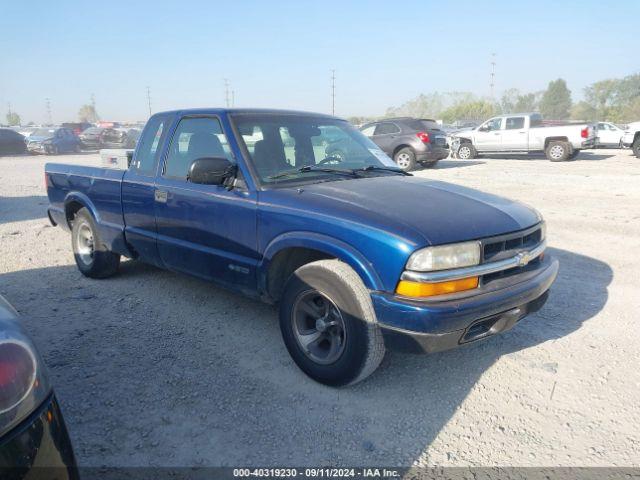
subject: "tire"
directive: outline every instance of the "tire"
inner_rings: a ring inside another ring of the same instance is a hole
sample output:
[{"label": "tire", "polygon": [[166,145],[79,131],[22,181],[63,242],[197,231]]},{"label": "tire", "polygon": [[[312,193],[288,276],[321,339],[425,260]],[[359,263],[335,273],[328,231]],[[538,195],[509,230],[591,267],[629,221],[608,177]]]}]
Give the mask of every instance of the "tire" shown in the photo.
[{"label": "tire", "polygon": [[569,143],[560,141],[551,141],[548,145],[545,151],[545,154],[548,159],[553,162],[558,162],[565,161],[569,158],[571,147]]},{"label": "tire", "polygon": [[369,293],[358,274],[346,264],[337,260],[321,260],[304,265],[296,270],[287,282],[280,303],[280,325],[285,345],[294,361],[303,372],[316,381],[331,386],[342,386],[354,384],[364,379],[376,370],[384,355],[385,348],[381,332],[376,319]]},{"label": "tire", "polygon": [[105,278],[111,276],[117,272],[120,262],[120,255],[108,250],[101,240],[94,219],[90,213],[86,208],[82,208],[78,212],[73,222],[72,235],[72,246],[75,260],[78,268],[83,275],[92,278]]},{"label": "tire", "polygon": [[462,143],[458,149],[457,154],[458,159],[465,160],[473,159],[477,157],[477,151],[471,143]]},{"label": "tire", "polygon": [[415,153],[410,147],[406,147],[399,150],[394,156],[394,160],[397,165],[404,171],[411,171],[415,169],[417,164],[416,159]]},{"label": "tire", "polygon": [[636,157],[640,158],[640,137],[639,137],[635,139],[632,145],[632,149],[633,153]]},{"label": "tire", "polygon": [[573,160],[577,158],[580,153],[580,150],[573,150],[571,154],[568,157],[569,160]]}]

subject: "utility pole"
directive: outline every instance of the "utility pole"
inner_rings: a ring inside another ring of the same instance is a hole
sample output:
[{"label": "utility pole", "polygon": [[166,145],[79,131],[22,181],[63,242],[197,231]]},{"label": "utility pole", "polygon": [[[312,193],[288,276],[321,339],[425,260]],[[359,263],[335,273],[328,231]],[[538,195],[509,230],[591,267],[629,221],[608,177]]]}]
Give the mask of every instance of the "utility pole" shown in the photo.
[{"label": "utility pole", "polygon": [[331,81],[331,95],[332,115],[335,115],[335,70],[333,69],[330,71],[332,72]]},{"label": "utility pole", "polygon": [[493,53],[491,55],[491,59],[490,66],[491,64],[490,83],[490,94],[492,101],[494,98],[495,76],[495,69],[496,63],[495,59],[496,55],[497,54]]},{"label": "utility pole", "polygon": [[90,98],[90,103],[95,113],[96,109],[96,106],[95,97],[94,93],[91,93]]},{"label": "utility pole", "polygon": [[231,92],[231,107],[235,107],[235,90],[232,89]]},{"label": "utility pole", "polygon": [[151,117],[152,113],[151,102],[150,88],[148,85],[146,88],[147,97],[148,109],[149,113],[149,117]]},{"label": "utility pole", "polygon": [[45,111],[46,115],[45,120],[46,118],[47,125],[52,125],[52,118],[51,107],[50,98],[45,98]]},{"label": "utility pole", "polygon": [[230,106],[230,97],[229,82],[227,78],[224,78],[225,96],[225,103],[227,108],[231,107]]}]

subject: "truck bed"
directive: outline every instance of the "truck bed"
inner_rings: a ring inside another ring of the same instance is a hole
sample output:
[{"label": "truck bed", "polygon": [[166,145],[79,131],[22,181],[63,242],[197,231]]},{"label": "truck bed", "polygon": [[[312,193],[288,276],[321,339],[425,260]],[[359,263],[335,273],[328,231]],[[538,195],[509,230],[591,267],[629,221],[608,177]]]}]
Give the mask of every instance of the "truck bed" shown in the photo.
[{"label": "truck bed", "polygon": [[65,205],[69,202],[72,209],[74,200],[78,200],[78,206],[82,203],[90,209],[97,223],[103,240],[112,247],[123,241],[124,224],[121,197],[122,180],[126,170],[55,163],[46,163],[45,168],[45,173],[47,192],[50,201],[49,214],[52,221],[64,227],[68,227]]}]

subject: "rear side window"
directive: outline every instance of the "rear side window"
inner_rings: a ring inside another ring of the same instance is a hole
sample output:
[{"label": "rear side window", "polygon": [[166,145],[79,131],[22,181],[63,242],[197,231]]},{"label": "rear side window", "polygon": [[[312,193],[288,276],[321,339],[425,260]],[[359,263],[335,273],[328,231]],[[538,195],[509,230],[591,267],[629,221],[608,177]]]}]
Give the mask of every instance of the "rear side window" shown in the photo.
[{"label": "rear side window", "polygon": [[167,126],[167,117],[157,116],[151,118],[140,139],[136,155],[131,164],[130,169],[135,171],[139,174],[153,176],[155,173],[156,160],[161,139],[166,132]]},{"label": "rear side window", "polygon": [[213,117],[194,117],[192,118],[183,118],[180,122],[171,141],[163,175],[167,177],[186,180],[191,163],[198,158],[217,157],[224,157],[233,162],[227,140],[218,119]]},{"label": "rear side window", "polygon": [[374,132],[376,128],[376,127],[375,123],[374,125],[365,126],[360,130],[365,136],[370,137],[374,135]]},{"label": "rear side window", "polygon": [[384,122],[386,123],[381,123],[377,125],[374,135],[392,134],[400,132],[400,128],[396,125],[394,123]]},{"label": "rear side window", "polygon": [[530,126],[533,127],[539,126],[542,125],[542,116],[538,114],[535,114],[530,116]]},{"label": "rear side window", "polygon": [[506,125],[505,129],[509,130],[512,129],[520,129],[524,128],[525,118],[523,117],[512,117],[506,119]]}]

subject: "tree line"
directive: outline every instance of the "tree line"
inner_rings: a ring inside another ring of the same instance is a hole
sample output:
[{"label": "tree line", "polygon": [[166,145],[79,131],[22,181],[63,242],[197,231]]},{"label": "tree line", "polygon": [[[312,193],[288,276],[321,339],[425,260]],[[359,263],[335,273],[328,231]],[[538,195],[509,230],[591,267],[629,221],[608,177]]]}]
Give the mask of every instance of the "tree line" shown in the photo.
[{"label": "tree line", "polygon": [[[409,116],[419,118],[432,118],[441,119],[447,123],[471,121],[481,121],[495,115],[522,112],[540,112],[545,118],[561,120],[608,121],[619,123],[626,123],[640,120],[640,74],[634,74],[618,79],[609,79],[596,82],[585,88],[583,100],[574,103],[569,89],[564,79],[560,78],[550,82],[545,90],[536,92],[523,93],[514,88],[506,90],[499,99],[495,100],[477,96],[468,92],[457,92],[421,94],[398,107],[389,107],[383,117]],[[373,119],[368,117],[350,117],[353,123],[360,124]]]}]

